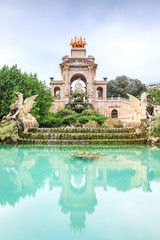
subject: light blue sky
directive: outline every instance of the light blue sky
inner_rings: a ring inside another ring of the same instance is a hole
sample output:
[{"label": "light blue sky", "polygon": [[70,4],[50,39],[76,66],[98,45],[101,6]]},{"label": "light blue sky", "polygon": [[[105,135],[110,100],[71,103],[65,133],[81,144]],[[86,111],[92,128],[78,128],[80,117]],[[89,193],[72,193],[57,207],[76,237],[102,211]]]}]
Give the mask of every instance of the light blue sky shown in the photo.
[{"label": "light blue sky", "polygon": [[113,79],[117,76],[125,74],[130,77],[137,78],[143,82],[160,81],[160,0],[93,0],[89,1],[81,0],[22,0],[0,0],[0,68],[5,64],[10,66],[17,64],[21,71],[37,73],[40,80],[46,80],[47,84],[51,75],[56,79],[60,79],[59,63],[64,55],[70,54],[69,41],[76,35],[85,37],[88,44],[87,49],[87,54],[95,57],[98,64],[97,79],[102,79],[105,75],[109,79]]}]

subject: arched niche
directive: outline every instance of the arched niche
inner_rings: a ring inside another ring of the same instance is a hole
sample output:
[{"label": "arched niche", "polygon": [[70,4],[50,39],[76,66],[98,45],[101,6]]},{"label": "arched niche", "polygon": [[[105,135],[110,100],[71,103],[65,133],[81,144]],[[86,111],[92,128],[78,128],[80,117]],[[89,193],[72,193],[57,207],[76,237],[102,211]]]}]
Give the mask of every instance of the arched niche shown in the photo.
[{"label": "arched niche", "polygon": [[60,98],[61,92],[60,87],[55,87],[54,90],[54,98],[57,100],[61,99]]},{"label": "arched niche", "polygon": [[111,117],[114,118],[118,118],[118,111],[115,109],[113,109],[111,113]]},{"label": "arched niche", "polygon": [[72,93],[79,90],[79,91],[84,93],[87,98],[87,81],[84,75],[79,73],[78,73],[76,74],[75,74],[71,77],[70,82],[70,96],[72,96]]},{"label": "arched niche", "polygon": [[96,91],[96,97],[98,100],[102,100],[103,98],[103,88],[102,87],[98,87]]}]

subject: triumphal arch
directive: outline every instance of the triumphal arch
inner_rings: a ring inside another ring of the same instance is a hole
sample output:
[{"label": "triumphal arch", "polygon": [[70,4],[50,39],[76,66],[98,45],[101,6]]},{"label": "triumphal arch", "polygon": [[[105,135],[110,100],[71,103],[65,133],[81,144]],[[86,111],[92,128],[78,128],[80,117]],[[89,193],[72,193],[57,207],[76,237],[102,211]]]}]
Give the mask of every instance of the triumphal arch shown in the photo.
[{"label": "triumphal arch", "polygon": [[[96,74],[98,66],[99,65],[95,62],[95,58],[91,55],[86,56],[86,47],[87,43],[86,43],[85,39],[75,37],[74,40],[72,38],[70,43],[71,49],[71,56],[67,55],[62,58],[62,63],[60,63],[61,80],[55,80],[51,77],[50,85],[54,99],[53,105],[50,110],[51,112],[55,112],[60,109],[64,108],[67,103],[71,100],[73,92],[82,92],[85,94],[85,98],[88,102],[92,104],[94,108],[102,114],[106,116],[110,116],[120,118],[129,118],[133,111],[130,106],[130,104],[128,100],[119,97],[115,98],[107,98],[107,77],[102,80],[96,80]],[[126,114],[126,110],[129,112]]]}]

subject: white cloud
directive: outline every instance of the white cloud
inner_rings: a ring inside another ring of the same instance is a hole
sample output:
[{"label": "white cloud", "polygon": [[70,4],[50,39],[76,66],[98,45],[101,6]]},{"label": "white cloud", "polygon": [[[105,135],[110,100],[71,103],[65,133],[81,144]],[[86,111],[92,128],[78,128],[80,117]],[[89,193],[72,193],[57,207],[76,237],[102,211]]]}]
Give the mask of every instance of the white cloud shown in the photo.
[{"label": "white cloud", "polygon": [[144,81],[158,81],[160,77],[159,67],[160,63],[160,57],[159,55],[160,49],[159,45],[160,39],[158,14],[159,4],[155,5],[156,1],[115,1],[107,0],[109,1],[92,2],[92,6],[89,2],[79,4],[74,1],[64,0],[60,2],[56,0],[52,1],[21,1],[15,0],[13,1],[7,0],[0,4],[1,8],[0,23],[1,30],[0,47],[0,68],[5,64],[11,65],[16,64],[24,71],[36,73],[37,72],[40,79],[48,79],[49,83],[49,75],[59,79],[60,77],[59,64],[63,55],[70,54],[69,42],[71,37],[76,35],[85,37],[88,43],[87,54],[93,54],[99,66],[97,73],[97,78],[101,78],[105,76],[112,78],[124,74]]},{"label": "white cloud", "polygon": [[107,70],[107,74],[112,78],[116,77],[118,75],[124,74],[133,77],[138,78],[143,81],[151,81],[155,79],[152,78],[156,78],[160,77],[159,72],[158,66],[160,62],[160,54],[159,56],[160,48],[159,42],[160,40],[160,34],[158,28],[143,30],[140,28],[135,29],[131,26],[126,23],[120,23],[116,22],[111,25],[103,25],[102,28],[97,28],[95,32],[92,33],[90,49],[94,49],[94,54],[98,62],[99,66],[99,70],[97,77],[102,77],[106,75],[105,71]]}]

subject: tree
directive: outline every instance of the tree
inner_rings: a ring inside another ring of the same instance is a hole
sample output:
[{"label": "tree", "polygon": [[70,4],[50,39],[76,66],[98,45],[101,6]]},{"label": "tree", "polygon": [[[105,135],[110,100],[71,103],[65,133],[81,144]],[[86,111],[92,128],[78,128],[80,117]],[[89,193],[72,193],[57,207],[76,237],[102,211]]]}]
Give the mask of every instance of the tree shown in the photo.
[{"label": "tree", "polygon": [[46,86],[45,82],[39,81],[36,74],[32,74],[22,73],[20,69],[17,68],[17,65],[15,65],[10,68],[9,67],[5,65],[0,71],[0,118],[1,120],[4,115],[7,115],[10,109],[11,104],[14,103],[15,99],[14,92],[20,92],[24,95],[24,99],[37,94],[38,96],[36,99],[36,103],[31,111],[33,115],[37,118],[39,117],[43,117],[49,114],[49,110],[51,106],[53,99],[50,88]]},{"label": "tree", "polygon": [[150,98],[151,102],[156,104],[160,104],[160,89],[156,88],[151,88],[153,89],[148,89],[147,92],[150,93]]},{"label": "tree", "polygon": [[144,83],[143,85],[142,82],[140,80],[136,79],[132,79],[123,75],[124,76],[119,76],[114,80],[112,80],[108,81],[107,88],[107,96],[110,97],[113,95],[115,97],[117,97],[119,95],[122,97],[126,97],[128,93],[133,95],[136,96],[140,95],[141,92],[146,91],[146,87]]}]

